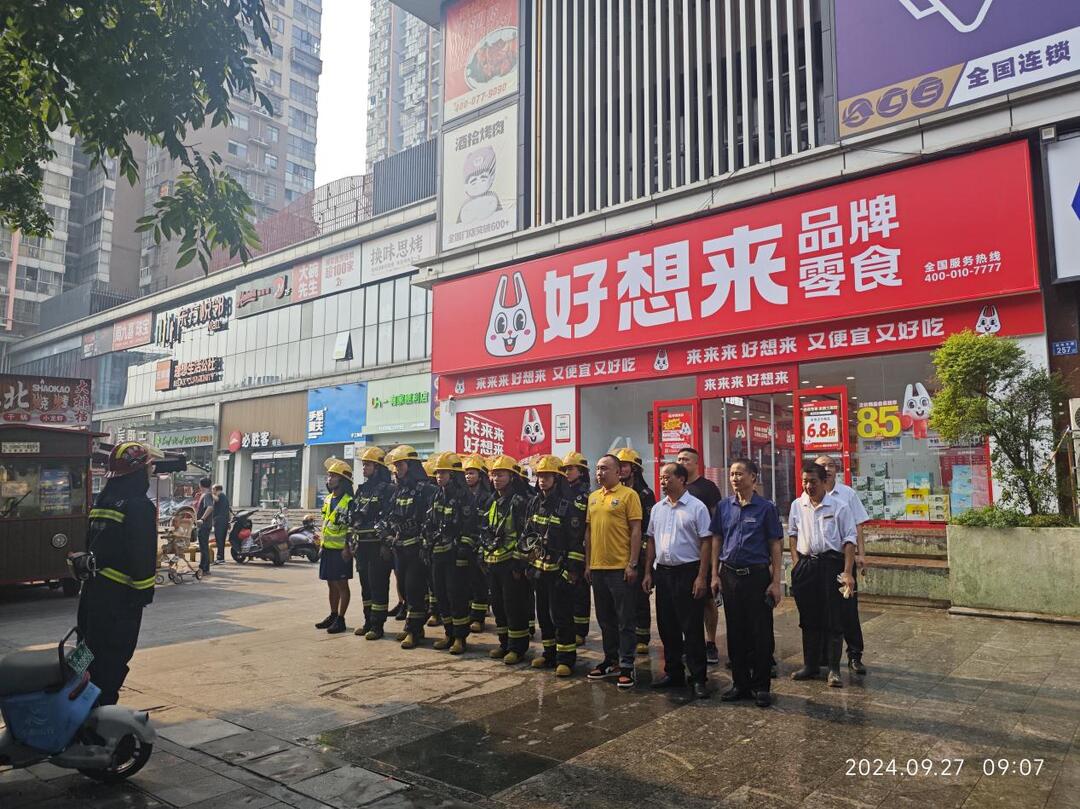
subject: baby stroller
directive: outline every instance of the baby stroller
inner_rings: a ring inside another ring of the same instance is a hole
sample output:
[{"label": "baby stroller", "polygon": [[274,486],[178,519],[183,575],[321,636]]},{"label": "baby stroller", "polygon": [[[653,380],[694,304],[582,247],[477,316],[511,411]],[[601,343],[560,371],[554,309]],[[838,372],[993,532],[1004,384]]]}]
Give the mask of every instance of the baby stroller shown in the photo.
[{"label": "baby stroller", "polygon": [[159,554],[158,569],[155,578],[156,584],[163,584],[166,579],[176,584],[183,584],[187,576],[201,581],[202,571],[192,565],[188,557],[194,530],[195,514],[190,508],[181,508],[172,518],[169,526],[159,535],[162,542]]}]

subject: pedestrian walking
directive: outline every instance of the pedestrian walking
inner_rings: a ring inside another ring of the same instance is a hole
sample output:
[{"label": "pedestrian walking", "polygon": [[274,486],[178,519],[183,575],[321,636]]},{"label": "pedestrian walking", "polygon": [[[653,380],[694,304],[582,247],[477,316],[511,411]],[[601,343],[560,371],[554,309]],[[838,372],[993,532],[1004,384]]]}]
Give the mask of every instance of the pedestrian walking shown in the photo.
[{"label": "pedestrian walking", "polygon": [[389,608],[389,588],[393,553],[380,535],[377,527],[389,516],[393,499],[393,487],[389,470],[386,465],[384,451],[377,447],[366,447],[361,451],[360,458],[364,480],[356,491],[350,516],[350,542],[361,587],[365,622],[354,634],[364,636],[366,640],[382,639]]},{"label": "pedestrian walking", "polygon": [[353,493],[353,471],[350,463],[331,457],[325,461],[327,495],[322,506],[322,542],[319,577],[327,583],[330,612],[328,617],[314,626],[319,629],[325,629],[330,635],[347,631],[345,618],[351,598],[350,584],[353,574],[353,562],[347,539]]},{"label": "pedestrian walking", "polygon": [[[700,465],[700,454],[696,448],[687,446],[679,450],[676,461],[686,468],[688,473],[687,490],[695,497],[704,503],[711,517],[714,515],[716,507],[722,498],[722,494],[716,484],[701,474]],[[704,615],[706,650],[706,660],[709,665],[718,665],[720,661],[716,640],[719,616],[717,598],[710,598],[705,605]]]},{"label": "pedestrian walking", "polygon": [[200,560],[199,565],[203,575],[209,575],[212,557],[209,540],[213,529],[213,514],[214,504],[210,478],[204,477],[199,480],[199,491],[196,498],[196,518]]},{"label": "pedestrian walking", "polygon": [[656,608],[657,624],[664,650],[665,674],[652,684],[653,688],[683,687],[687,682],[685,670],[689,669],[689,682],[696,698],[708,698],[703,619],[705,604],[708,600],[711,569],[712,545],[709,513],[704,503],[690,493],[686,487],[689,472],[679,463],[667,463],[660,470],[660,483],[664,495],[653,509],[648,531],[646,573],[641,587],[647,593],[656,585]]},{"label": "pedestrian walking", "polygon": [[213,508],[213,529],[216,545],[216,563],[225,563],[225,547],[231,511],[231,504],[221,485],[216,483],[212,488]]},{"label": "pedestrian walking", "polygon": [[574,614],[575,593],[584,573],[584,537],[585,519],[577,507],[561,468],[562,462],[557,456],[547,455],[539,458],[534,464],[533,470],[537,478],[538,493],[532,498],[527,513],[525,534],[537,536],[538,546],[533,564],[533,580],[535,585],[537,614],[541,630],[543,655],[531,661],[534,668],[554,668],[557,677],[571,677],[576,661],[576,649]]},{"label": "pedestrian walking", "polygon": [[852,595],[843,601],[843,632],[847,647],[848,667],[854,674],[865,675],[867,671],[863,662],[864,642],[858,608],[858,574],[865,574],[865,543],[863,525],[869,520],[869,516],[856,490],[838,480],[839,463],[829,455],[823,455],[816,458],[816,463],[825,467],[827,474],[826,483],[830,497],[836,497],[848,506],[856,525],[857,537],[855,563],[856,574]]},{"label": "pedestrian walking", "polygon": [[596,467],[596,479],[600,487],[589,495],[585,543],[586,559],[585,575],[592,585],[597,619],[603,638],[604,660],[586,675],[591,681],[616,677],[618,688],[632,688],[635,684],[634,664],[635,654],[635,594],[639,584],[638,569],[641,550],[641,533],[642,511],[640,499],[635,491],[619,481],[620,459],[608,453],[600,458]]},{"label": "pedestrian walking", "polygon": [[460,655],[465,653],[470,620],[470,568],[475,558],[478,523],[473,497],[466,484],[461,458],[454,452],[443,452],[435,463],[436,481],[439,489],[434,496],[427,526],[428,533],[425,541],[438,612],[442,619],[445,637],[434,644],[436,650],[449,649],[451,655]]},{"label": "pedestrian walking", "polygon": [[856,526],[850,510],[838,497],[827,497],[825,469],[811,460],[803,464],[802,477],[803,494],[792,503],[788,523],[792,561],[791,586],[798,610],[802,638],[804,667],[791,675],[795,681],[819,677],[823,645],[827,652],[824,661],[828,667],[827,681],[830,687],[843,687],[839,669],[843,643],[843,599],[840,588],[850,593],[854,587],[853,571],[856,546]]},{"label": "pedestrian walking", "polygon": [[[641,504],[642,516],[641,531],[644,538],[647,534],[651,511],[656,502],[656,496],[644,479],[642,460],[639,453],[630,448],[624,448],[615,452],[620,461],[620,478],[622,483],[635,491],[638,495]],[[651,636],[651,614],[649,593],[641,588],[634,588],[635,608],[635,631],[636,645],[635,650],[637,655],[648,655],[648,646]],[[646,570],[646,553],[641,553],[639,557],[638,576],[639,581],[644,577]]]},{"label": "pedestrian walking", "polygon": [[733,686],[721,695],[723,702],[753,698],[760,708],[771,705],[770,685],[773,645],[773,609],[782,602],[781,584],[783,531],[775,504],[755,492],[760,473],[757,463],[747,458],[737,458],[729,466],[729,480],[734,494],[718,503],[711,528],[718,551],[713,560],[713,589],[723,593],[728,655],[732,665]]},{"label": "pedestrian walking", "polygon": [[491,459],[490,475],[496,495],[484,519],[483,561],[489,572],[492,585],[491,594],[499,646],[488,654],[493,659],[500,659],[507,665],[515,665],[523,661],[529,645],[529,620],[534,605],[531,584],[525,574],[524,557],[519,548],[519,536],[524,526],[528,500],[526,483],[518,472],[520,468],[516,460],[504,454]]},{"label": "pedestrian walking", "polygon": [[[570,493],[574,496],[574,504],[583,522],[586,515],[591,488],[590,465],[581,453],[574,451],[567,454],[562,460],[562,470],[566,477]],[[579,648],[586,642],[591,618],[591,587],[582,575],[574,589],[574,608],[575,642]]]}]

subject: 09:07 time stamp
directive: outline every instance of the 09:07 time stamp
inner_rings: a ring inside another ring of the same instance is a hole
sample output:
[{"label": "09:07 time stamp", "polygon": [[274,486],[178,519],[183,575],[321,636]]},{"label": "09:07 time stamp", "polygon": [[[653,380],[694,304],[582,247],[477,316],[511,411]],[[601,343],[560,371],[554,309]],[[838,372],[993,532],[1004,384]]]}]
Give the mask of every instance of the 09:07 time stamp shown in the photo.
[{"label": "09:07 time stamp", "polygon": [[[845,776],[906,776],[913,777],[924,776],[954,777],[960,775],[967,763],[965,759],[959,758],[934,759],[930,758],[889,759],[873,758],[847,758]],[[972,763],[980,768],[984,776],[1016,775],[1023,776],[1038,776],[1043,768],[1045,760],[1041,758],[1021,758],[1017,759],[999,758],[985,758]]]}]

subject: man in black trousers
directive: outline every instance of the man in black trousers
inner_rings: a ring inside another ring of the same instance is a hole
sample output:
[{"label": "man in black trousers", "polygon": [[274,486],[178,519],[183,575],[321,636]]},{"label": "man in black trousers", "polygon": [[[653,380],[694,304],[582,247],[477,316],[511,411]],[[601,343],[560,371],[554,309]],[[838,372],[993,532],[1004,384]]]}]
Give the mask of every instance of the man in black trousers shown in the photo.
[{"label": "man in black trousers", "polygon": [[783,531],[775,504],[754,492],[759,475],[758,464],[747,458],[735,458],[729,467],[729,480],[735,494],[719,502],[712,523],[714,542],[719,548],[712,561],[713,593],[723,590],[728,653],[732,666],[733,687],[720,696],[726,702],[752,698],[760,708],[771,706],[770,677],[773,637],[773,610],[782,600],[781,584]]}]

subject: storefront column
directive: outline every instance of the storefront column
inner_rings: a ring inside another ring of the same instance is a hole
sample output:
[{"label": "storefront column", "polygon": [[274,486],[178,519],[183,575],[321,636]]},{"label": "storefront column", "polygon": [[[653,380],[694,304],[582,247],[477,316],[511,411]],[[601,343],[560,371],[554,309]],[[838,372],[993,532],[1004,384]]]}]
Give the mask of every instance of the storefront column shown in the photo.
[{"label": "storefront column", "polygon": [[312,471],[312,447],[309,445],[305,445],[302,452],[301,487],[301,509],[313,509],[315,506],[315,499],[317,496],[313,490],[312,486],[308,485]]},{"label": "storefront column", "polygon": [[235,471],[233,491],[233,501],[239,507],[245,507],[258,506],[258,503],[251,503],[253,464],[249,452],[242,451],[234,454]]}]

